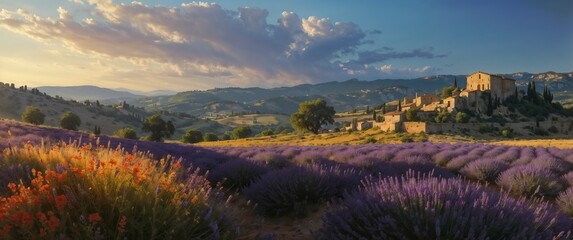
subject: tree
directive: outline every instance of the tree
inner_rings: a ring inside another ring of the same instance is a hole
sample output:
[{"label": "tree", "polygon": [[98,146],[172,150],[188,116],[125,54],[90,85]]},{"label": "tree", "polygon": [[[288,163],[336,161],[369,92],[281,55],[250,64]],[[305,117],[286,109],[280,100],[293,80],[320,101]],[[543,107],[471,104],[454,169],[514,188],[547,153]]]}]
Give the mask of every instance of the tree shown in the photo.
[{"label": "tree", "polygon": [[93,131],[94,134],[96,135],[100,135],[101,133],[101,128],[99,126],[95,125]]},{"label": "tree", "polygon": [[458,78],[454,78],[454,82],[453,85],[454,89],[457,88],[458,88],[457,79]]},{"label": "tree", "polygon": [[81,124],[81,120],[79,116],[69,111],[62,113],[60,120],[60,126],[65,129],[72,130],[78,130],[78,128]]},{"label": "tree", "polygon": [[419,119],[418,115],[418,110],[413,108],[411,108],[406,111],[406,120],[409,121],[418,121]]},{"label": "tree", "polygon": [[293,113],[290,118],[292,126],[296,129],[302,131],[307,130],[317,135],[322,125],[327,124],[333,124],[335,112],[333,107],[327,105],[325,101],[321,99],[317,99],[315,100],[302,102],[299,106],[298,112]]},{"label": "tree", "polygon": [[543,96],[542,94],[544,102],[551,104],[553,99],[553,93],[552,95],[549,89],[548,89],[546,85],[545,84],[543,91]]},{"label": "tree", "polygon": [[120,129],[115,132],[114,131],[114,136],[121,138],[128,139],[137,139],[137,134],[135,130],[131,128],[123,128],[121,129]]},{"label": "tree", "polygon": [[452,96],[452,92],[454,91],[455,87],[451,86],[447,86],[449,87],[444,87],[442,90],[442,99],[448,98],[448,97]]},{"label": "tree", "polygon": [[163,141],[163,138],[167,138],[174,134],[175,130],[175,127],[171,121],[164,121],[159,114],[155,114],[145,119],[143,125],[142,130],[145,132],[151,132],[151,135],[147,138],[151,141],[159,142]]},{"label": "tree", "polygon": [[468,122],[470,117],[467,113],[463,112],[457,112],[455,118],[455,122],[458,123],[466,123]]},{"label": "tree", "polygon": [[397,111],[400,112],[402,111],[401,101],[398,101],[398,104]]},{"label": "tree", "polygon": [[439,112],[437,116],[435,118],[435,122],[438,123],[444,123],[448,121],[449,121],[451,114],[446,110],[442,110],[444,111]]},{"label": "tree", "polygon": [[372,119],[375,121],[377,121],[377,114],[375,110],[373,111],[373,115]]},{"label": "tree", "polygon": [[190,129],[183,135],[181,141],[184,143],[197,143],[203,141],[203,136],[202,132],[197,129]]},{"label": "tree", "polygon": [[263,130],[260,134],[262,136],[270,136],[274,135],[274,133],[272,129],[265,129],[267,130]]},{"label": "tree", "polygon": [[36,125],[38,125],[43,124],[45,119],[45,115],[39,108],[31,106],[27,106],[25,110],[22,115],[22,121]]},{"label": "tree", "polygon": [[240,139],[249,137],[252,135],[252,131],[250,127],[246,126],[241,126],[236,128],[232,131],[232,135],[234,139]]},{"label": "tree", "polygon": [[207,142],[218,141],[218,136],[213,133],[209,133],[211,132],[204,134],[203,139],[203,140]]},{"label": "tree", "polygon": [[220,139],[224,141],[229,140],[231,140],[231,136],[229,134],[225,133],[226,134],[221,135]]}]

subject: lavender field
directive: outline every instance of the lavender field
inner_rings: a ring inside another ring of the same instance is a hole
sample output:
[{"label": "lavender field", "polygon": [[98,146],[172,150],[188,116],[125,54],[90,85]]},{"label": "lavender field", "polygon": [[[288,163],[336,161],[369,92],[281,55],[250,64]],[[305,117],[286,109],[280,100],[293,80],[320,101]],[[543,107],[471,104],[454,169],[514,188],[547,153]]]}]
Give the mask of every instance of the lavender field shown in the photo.
[{"label": "lavender field", "polygon": [[[6,153],[25,144],[37,145],[48,141],[52,143],[79,141],[79,145],[102,145],[112,149],[120,147],[129,152],[147,152],[157,159],[169,155],[181,159],[180,163],[187,168],[189,173],[199,174],[207,179],[212,189],[253,203],[250,211],[261,218],[276,219],[305,218],[321,209],[325,211],[320,229],[308,229],[310,238],[321,239],[571,239],[573,208],[573,149],[517,147],[476,144],[448,144],[416,143],[393,145],[375,145],[312,147],[290,146],[239,148],[235,147],[221,147],[201,148],[190,145],[159,143],[119,139],[45,128],[2,121],[0,125],[0,147]],[[289,237],[270,230],[262,230],[247,236],[239,223],[229,227],[236,235],[228,234],[223,237],[213,234],[208,238],[240,238],[283,239]],[[0,191],[4,197],[8,191],[6,178],[0,177]],[[242,216],[231,211],[227,215],[230,221],[240,222]],[[0,173],[9,176],[10,165],[0,162]],[[224,210],[225,200],[217,202]]]}]

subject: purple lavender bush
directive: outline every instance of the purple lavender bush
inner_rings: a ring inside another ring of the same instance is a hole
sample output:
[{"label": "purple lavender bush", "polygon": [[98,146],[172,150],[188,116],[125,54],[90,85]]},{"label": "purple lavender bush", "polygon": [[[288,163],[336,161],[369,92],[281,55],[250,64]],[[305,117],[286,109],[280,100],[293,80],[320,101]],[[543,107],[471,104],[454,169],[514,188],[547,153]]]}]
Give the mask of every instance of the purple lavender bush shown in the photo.
[{"label": "purple lavender bush", "polygon": [[560,174],[567,172],[572,170],[571,165],[571,163],[561,160],[553,156],[546,153],[547,154],[539,155],[529,163],[529,164],[542,168],[552,171],[553,173]]},{"label": "purple lavender bush", "polygon": [[573,185],[573,171],[569,172],[561,176],[561,178],[568,186],[572,187]]},{"label": "purple lavender bush", "polygon": [[497,183],[501,188],[518,196],[535,197],[556,197],[559,192],[564,189],[565,185],[560,178],[547,169],[545,169],[531,165],[527,165],[525,166],[520,166],[511,168],[503,172],[498,178]]},{"label": "purple lavender bush", "polygon": [[448,162],[453,158],[459,155],[457,152],[449,150],[445,150],[436,154],[432,157],[435,163],[439,166],[445,167]]},{"label": "purple lavender bush", "polygon": [[467,183],[458,178],[452,179],[443,179],[425,176],[416,178],[411,174],[405,177],[384,178],[376,181],[368,181],[359,192],[348,195],[323,216],[323,226],[317,235],[317,239],[567,239],[572,236],[570,232],[571,221],[547,203],[532,204],[523,198],[515,199],[507,195],[488,190],[477,184]]},{"label": "purple lavender bush", "polygon": [[329,162],[329,160],[319,152],[318,151],[314,151],[310,150],[312,151],[306,151],[302,152],[293,159],[295,163],[302,164],[307,164],[320,163]]},{"label": "purple lavender bush", "polygon": [[573,216],[573,187],[571,187],[566,190],[560,193],[557,199],[556,198],[556,203],[560,208],[563,212],[567,213],[569,216]]},{"label": "purple lavender bush", "polygon": [[461,174],[471,179],[491,183],[495,183],[496,180],[501,173],[509,168],[509,166],[506,162],[494,159],[488,158],[480,159],[471,162],[464,167],[460,171]]},{"label": "purple lavender bush", "polygon": [[252,157],[253,160],[262,162],[271,167],[276,169],[280,169],[285,168],[293,164],[285,157],[279,154],[270,152],[262,152],[257,154]]},{"label": "purple lavender bush", "polygon": [[240,159],[228,161],[218,166],[209,173],[207,177],[213,186],[220,184],[224,189],[231,190],[240,190],[252,183],[254,181],[258,179],[264,174],[270,170],[270,168],[261,163]]},{"label": "purple lavender bush", "polygon": [[299,166],[269,172],[253,183],[243,191],[243,194],[256,205],[255,210],[263,215],[272,216],[281,216],[285,215],[304,216],[321,204],[330,199],[336,196],[342,196],[343,192],[359,185],[362,175],[352,170],[342,170],[338,167],[315,165],[308,168]]},{"label": "purple lavender bush", "polygon": [[469,163],[473,161],[478,158],[477,156],[473,155],[461,155],[452,159],[446,164],[445,168],[452,171],[459,171]]}]

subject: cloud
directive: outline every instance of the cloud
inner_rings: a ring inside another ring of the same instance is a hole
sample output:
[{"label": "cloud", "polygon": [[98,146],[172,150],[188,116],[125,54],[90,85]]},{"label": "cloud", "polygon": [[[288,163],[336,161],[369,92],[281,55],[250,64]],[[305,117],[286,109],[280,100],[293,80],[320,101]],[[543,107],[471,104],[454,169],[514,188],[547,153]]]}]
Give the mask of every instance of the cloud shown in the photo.
[{"label": "cloud", "polygon": [[[38,16],[23,10],[11,11],[2,9],[0,13],[0,25],[43,42],[62,42],[68,49],[104,59],[122,59],[144,68],[161,69],[167,76],[191,79],[217,79],[234,86],[249,85],[270,86],[287,85],[345,79],[350,75],[366,75],[380,72],[374,66],[394,59],[415,58],[435,58],[444,56],[432,53],[433,49],[429,48],[400,52],[387,47],[377,51],[365,51],[360,48],[373,42],[367,39],[368,34],[356,24],[349,22],[334,22],[328,18],[321,18],[314,16],[303,18],[292,12],[284,12],[275,23],[267,23],[269,12],[264,9],[243,7],[236,10],[227,10],[216,4],[199,2],[185,3],[178,7],[148,6],[142,3],[118,4],[110,0],[69,0],[81,4],[87,3],[92,10],[90,15],[81,20],[62,7],[57,9],[58,19]],[[377,30],[370,34],[378,34]]]}]

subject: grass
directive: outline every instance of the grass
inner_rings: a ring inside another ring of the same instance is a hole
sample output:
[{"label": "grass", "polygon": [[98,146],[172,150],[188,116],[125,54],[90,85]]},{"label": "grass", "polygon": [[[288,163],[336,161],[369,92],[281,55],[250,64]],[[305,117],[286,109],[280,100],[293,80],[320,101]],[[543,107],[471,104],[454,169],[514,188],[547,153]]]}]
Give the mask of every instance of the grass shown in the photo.
[{"label": "grass", "polygon": [[368,129],[370,130],[350,133],[343,131],[335,133],[311,134],[290,134],[269,136],[225,141],[211,142],[203,142],[196,145],[208,147],[211,146],[233,146],[240,147],[263,146],[289,145],[306,146],[350,145],[373,144],[373,143],[384,144],[395,144],[402,143],[403,135],[411,136],[414,142],[419,142],[427,140],[434,142],[448,142],[452,141],[459,142],[475,142],[475,140],[461,136],[433,135],[417,134],[395,133],[388,133],[375,129]]},{"label": "grass", "polygon": [[290,126],[290,117],[285,115],[269,114],[250,114],[248,115],[233,116],[217,120],[218,123],[233,128],[240,126],[268,125],[273,125]]}]

